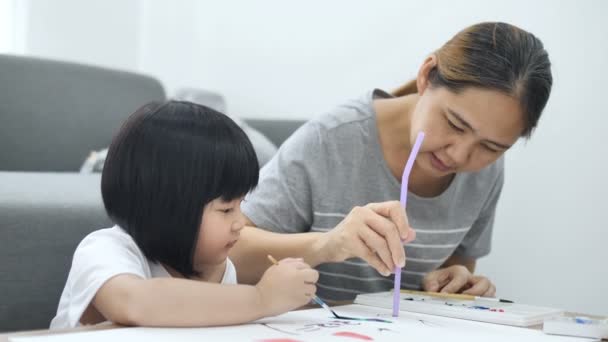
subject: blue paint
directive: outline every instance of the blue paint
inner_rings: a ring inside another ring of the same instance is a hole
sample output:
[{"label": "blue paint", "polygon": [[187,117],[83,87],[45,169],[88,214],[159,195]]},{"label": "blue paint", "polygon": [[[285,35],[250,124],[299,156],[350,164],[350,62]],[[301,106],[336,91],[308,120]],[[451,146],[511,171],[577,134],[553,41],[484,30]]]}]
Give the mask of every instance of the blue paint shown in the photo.
[{"label": "blue paint", "polygon": [[481,306],[473,306],[470,308],[481,310],[490,310],[490,308],[489,307]]},{"label": "blue paint", "polygon": [[341,316],[341,318],[339,319],[345,320],[364,321],[378,322],[385,323],[394,323],[391,321],[378,318],[363,318],[353,317]]},{"label": "blue paint", "polygon": [[574,319],[576,323],[581,324],[592,324],[593,322],[594,321],[590,319],[585,317],[577,317]]},{"label": "blue paint", "polygon": [[393,323],[392,321],[376,318],[367,318],[363,320],[368,321],[370,321],[386,323]]}]

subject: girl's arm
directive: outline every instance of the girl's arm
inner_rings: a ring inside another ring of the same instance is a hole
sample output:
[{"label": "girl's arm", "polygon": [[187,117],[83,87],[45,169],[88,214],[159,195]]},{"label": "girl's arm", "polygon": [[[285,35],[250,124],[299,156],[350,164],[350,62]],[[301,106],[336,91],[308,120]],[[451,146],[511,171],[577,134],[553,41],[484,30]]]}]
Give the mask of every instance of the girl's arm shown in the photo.
[{"label": "girl's arm", "polygon": [[177,278],[161,278],[143,279],[134,275],[124,274],[113,277],[102,286],[92,301],[92,305],[108,320],[124,325],[185,327],[228,325],[248,322],[267,316],[279,314],[307,304],[316,291],[314,284],[318,277],[318,273],[300,260],[283,260],[276,266],[269,268],[258,285],[227,285]]}]

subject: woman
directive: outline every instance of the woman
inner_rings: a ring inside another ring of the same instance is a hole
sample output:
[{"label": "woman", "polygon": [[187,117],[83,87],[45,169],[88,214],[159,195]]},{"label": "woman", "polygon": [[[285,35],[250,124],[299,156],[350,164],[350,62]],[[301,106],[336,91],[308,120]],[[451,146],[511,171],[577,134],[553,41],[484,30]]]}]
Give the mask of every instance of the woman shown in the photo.
[{"label": "woman", "polygon": [[[481,23],[465,29],[424,60],[415,79],[390,94],[377,89],[305,124],[282,147],[279,152],[262,171],[259,186],[241,206],[250,224],[273,232],[298,234],[277,234],[251,227],[243,230],[241,243],[233,253],[240,280],[254,282],[268,265],[262,261],[268,252],[278,257],[298,256],[319,270],[318,295],[329,300],[349,300],[359,293],[390,290],[393,280],[389,275],[394,266],[404,266],[407,253],[407,265],[402,272],[402,287],[421,288],[429,291],[456,292],[493,297],[496,288],[489,279],[474,274],[476,259],[489,254],[495,209],[504,181],[504,153],[521,137],[529,137],[536,126],[550,93],[552,82],[549,57],[540,40],[530,33],[505,23]],[[400,178],[417,133],[423,131],[426,136],[410,176],[407,213],[399,206]]]}]

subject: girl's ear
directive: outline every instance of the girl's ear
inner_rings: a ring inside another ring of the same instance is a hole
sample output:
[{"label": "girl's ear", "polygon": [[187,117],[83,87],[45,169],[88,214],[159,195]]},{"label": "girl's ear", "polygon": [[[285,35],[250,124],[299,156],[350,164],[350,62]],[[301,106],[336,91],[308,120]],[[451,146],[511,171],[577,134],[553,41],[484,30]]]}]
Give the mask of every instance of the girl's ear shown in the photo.
[{"label": "girl's ear", "polygon": [[422,95],[429,86],[429,81],[428,77],[430,72],[433,68],[437,67],[437,58],[435,54],[431,54],[431,55],[427,57],[421,66],[417,75],[416,82],[417,87],[419,95]]}]

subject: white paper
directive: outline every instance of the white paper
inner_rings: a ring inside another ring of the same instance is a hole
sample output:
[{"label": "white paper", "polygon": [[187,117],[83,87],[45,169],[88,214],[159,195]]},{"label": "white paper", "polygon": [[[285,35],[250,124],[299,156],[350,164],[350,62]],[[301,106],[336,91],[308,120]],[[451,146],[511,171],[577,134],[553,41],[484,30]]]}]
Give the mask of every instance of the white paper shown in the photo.
[{"label": "white paper", "polygon": [[[377,317],[390,320],[394,323],[337,320],[331,317],[325,309],[316,309],[296,311],[265,319],[249,324],[226,327],[200,328],[127,328],[42,336],[10,338],[14,342],[26,342],[83,341],[98,342],[144,341],[149,342],[173,340],[178,341],[270,341],[274,339],[291,339],[297,341],[346,341],[359,342],[364,341],[361,337],[366,336],[375,341],[451,341],[482,342],[493,341],[578,342],[591,340],[577,338],[547,335],[538,330],[497,325],[423,314],[403,313],[397,318],[392,318],[391,310],[358,305],[347,305],[333,308],[339,314],[358,317]],[[358,338],[347,334],[358,334]]]}]

